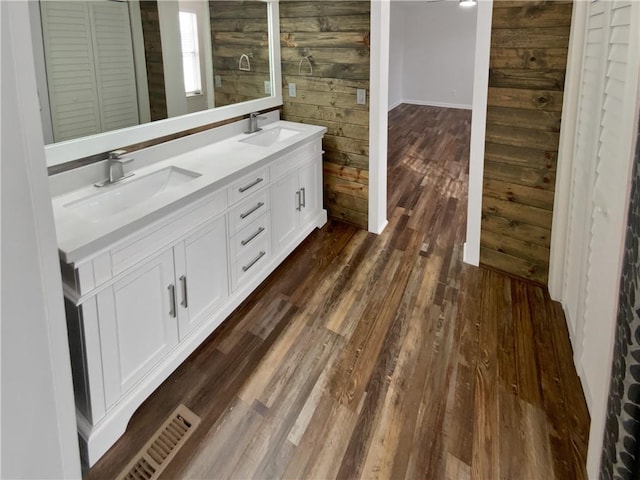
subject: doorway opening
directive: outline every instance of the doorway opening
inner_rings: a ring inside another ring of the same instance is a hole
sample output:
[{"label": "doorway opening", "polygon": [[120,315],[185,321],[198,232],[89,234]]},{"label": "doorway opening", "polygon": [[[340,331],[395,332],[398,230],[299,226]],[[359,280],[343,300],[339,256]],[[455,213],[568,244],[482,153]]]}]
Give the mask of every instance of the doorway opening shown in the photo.
[{"label": "doorway opening", "polygon": [[[476,9],[460,7],[457,2],[423,2],[402,1],[391,3],[390,12],[389,53],[387,195],[387,216],[392,219],[394,208],[411,209],[414,222],[422,222],[427,229],[435,221],[446,197],[462,206],[457,215],[462,217],[463,225],[466,214],[471,116],[473,93],[477,14]],[[455,239],[456,243],[464,243],[464,231]]]}]

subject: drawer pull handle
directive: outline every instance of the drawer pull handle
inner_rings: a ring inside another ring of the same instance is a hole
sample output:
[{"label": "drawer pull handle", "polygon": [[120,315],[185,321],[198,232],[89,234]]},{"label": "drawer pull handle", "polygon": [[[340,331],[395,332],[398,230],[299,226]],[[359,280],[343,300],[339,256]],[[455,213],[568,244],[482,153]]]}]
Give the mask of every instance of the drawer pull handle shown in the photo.
[{"label": "drawer pull handle", "polygon": [[248,244],[265,230],[265,228],[264,227],[260,227],[258,230],[246,239],[241,241],[241,245],[244,246],[245,246]]},{"label": "drawer pull handle", "polygon": [[168,286],[170,301],[170,309],[169,313],[170,317],[175,318],[176,318],[176,301],[175,286],[176,285],[172,284]]},{"label": "drawer pull handle", "polygon": [[301,211],[301,193],[299,189],[298,191],[296,191],[296,197],[297,202],[296,209],[297,211]]},{"label": "drawer pull handle", "polygon": [[250,263],[245,266],[242,267],[243,272],[246,272],[262,258],[266,253],[265,251],[261,251],[256,258],[253,259]]},{"label": "drawer pull handle", "polygon": [[243,193],[248,190],[255,186],[264,181],[264,179],[260,177],[259,176],[256,180],[249,184],[243,187],[241,187],[238,189],[240,193]]},{"label": "drawer pull handle", "polygon": [[240,218],[243,219],[247,217],[263,206],[264,206],[264,203],[263,202],[259,202],[259,203],[248,211],[244,213],[240,214]]},{"label": "drawer pull handle", "polygon": [[306,209],[306,191],[304,187],[302,189],[301,187],[302,197],[301,207],[305,207]]},{"label": "drawer pull handle", "polygon": [[182,275],[179,279],[182,285],[182,300],[181,304],[184,308],[188,308],[187,289],[187,281],[186,276]]}]

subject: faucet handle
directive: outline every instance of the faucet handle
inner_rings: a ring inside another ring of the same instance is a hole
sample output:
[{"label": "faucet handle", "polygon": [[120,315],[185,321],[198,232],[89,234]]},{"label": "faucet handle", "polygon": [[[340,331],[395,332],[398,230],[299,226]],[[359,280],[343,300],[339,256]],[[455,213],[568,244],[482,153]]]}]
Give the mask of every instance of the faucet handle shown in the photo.
[{"label": "faucet handle", "polygon": [[108,157],[109,160],[119,160],[123,155],[127,153],[126,150],[120,149],[121,150],[117,150],[109,152]]},{"label": "faucet handle", "polygon": [[121,157],[127,153],[127,151],[125,150],[120,149],[122,150],[117,150],[110,152],[109,151],[109,155],[108,160],[111,162],[116,162],[121,164],[125,164],[133,161],[135,159],[131,158],[123,158]]}]

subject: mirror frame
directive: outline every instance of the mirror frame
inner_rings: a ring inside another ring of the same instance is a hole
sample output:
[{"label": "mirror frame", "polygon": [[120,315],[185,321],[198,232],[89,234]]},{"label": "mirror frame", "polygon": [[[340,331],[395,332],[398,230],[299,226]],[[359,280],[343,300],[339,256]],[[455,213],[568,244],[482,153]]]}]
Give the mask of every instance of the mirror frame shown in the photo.
[{"label": "mirror frame", "polygon": [[48,167],[54,166],[127,146],[178,133],[187,130],[239,117],[254,112],[283,105],[280,45],[279,10],[279,0],[260,0],[267,4],[267,8],[269,32],[269,56],[271,65],[270,78],[273,92],[272,96],[225,106],[142,124],[130,127],[57,143],[45,145],[46,162]]}]

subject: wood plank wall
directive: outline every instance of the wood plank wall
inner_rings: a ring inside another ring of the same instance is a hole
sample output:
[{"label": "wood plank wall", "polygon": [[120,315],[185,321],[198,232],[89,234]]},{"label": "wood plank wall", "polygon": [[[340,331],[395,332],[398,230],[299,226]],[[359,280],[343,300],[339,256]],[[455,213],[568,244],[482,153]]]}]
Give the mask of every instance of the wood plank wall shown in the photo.
[{"label": "wood plank wall", "polygon": [[[323,172],[325,206],[331,216],[366,229],[368,220],[369,123],[370,1],[323,0],[319,1],[286,1],[280,3],[280,17],[283,87],[283,119],[326,126],[329,130],[323,142],[324,153]],[[356,91],[359,87],[367,90],[367,105],[356,105]],[[289,96],[289,83],[296,83],[296,98]],[[303,58],[307,56],[313,71]]]},{"label": "wood plank wall", "polygon": [[[214,87],[215,95],[215,106],[222,106],[269,96],[265,91],[264,81],[270,81],[268,41],[268,28],[267,5],[261,1],[223,1],[209,1],[214,76],[221,76],[221,87]],[[248,54],[251,71],[239,71],[239,61],[242,54]]]},{"label": "wood plank wall", "polygon": [[567,53],[572,10],[572,1],[516,1],[496,0],[493,7],[483,194],[480,260],[482,264],[543,284],[548,280],[549,254],[557,155]]},{"label": "wood plank wall", "polygon": [[167,118],[167,110],[164,77],[164,73],[159,21],[157,1],[153,0],[140,1],[141,17],[146,61],[147,77],[150,107],[151,121],[159,120]]}]

